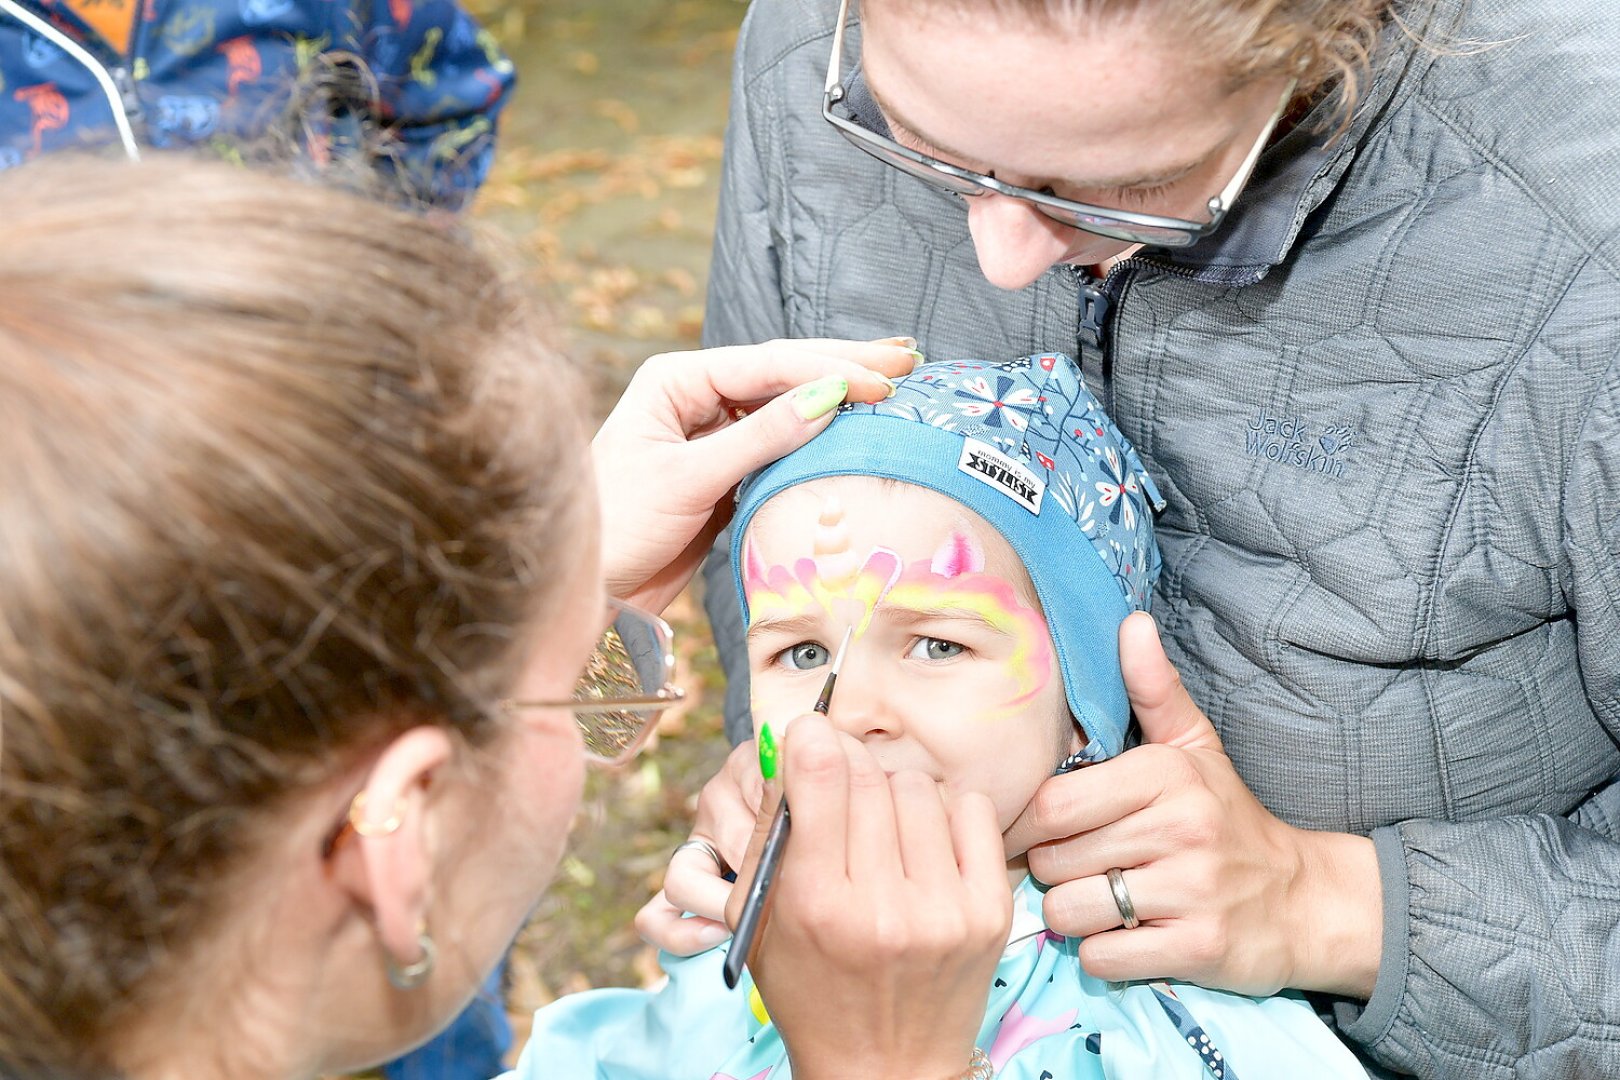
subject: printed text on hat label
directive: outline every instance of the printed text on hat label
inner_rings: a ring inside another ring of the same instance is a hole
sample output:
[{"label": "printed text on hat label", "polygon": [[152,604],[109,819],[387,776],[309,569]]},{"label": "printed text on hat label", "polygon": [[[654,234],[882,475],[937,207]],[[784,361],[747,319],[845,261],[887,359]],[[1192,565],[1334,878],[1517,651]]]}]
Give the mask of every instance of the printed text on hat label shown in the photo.
[{"label": "printed text on hat label", "polygon": [[1045,484],[1027,466],[988,444],[966,437],[957,469],[998,490],[1033,514],[1039,515]]}]

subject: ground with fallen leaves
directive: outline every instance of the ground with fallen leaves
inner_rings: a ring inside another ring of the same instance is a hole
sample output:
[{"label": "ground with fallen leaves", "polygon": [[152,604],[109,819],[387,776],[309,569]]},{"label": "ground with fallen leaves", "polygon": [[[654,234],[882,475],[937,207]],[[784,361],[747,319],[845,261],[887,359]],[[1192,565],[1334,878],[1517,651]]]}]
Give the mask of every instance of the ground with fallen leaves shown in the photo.
[{"label": "ground with fallen leaves", "polygon": [[[641,360],[655,353],[696,347],[701,323],[733,48],[745,5],[737,0],[524,0],[517,4],[487,0],[473,7],[507,46],[519,66],[520,88],[506,115],[497,163],[475,209],[479,218],[515,242],[528,273],[563,325],[568,349],[589,374],[598,417],[603,414]],[[561,994],[595,986],[644,985],[659,974],[654,951],[639,940],[630,922],[638,906],[660,886],[669,853],[687,834],[697,791],[726,755],[719,708],[723,687],[700,606],[686,594],[666,614],[678,633],[679,677],[691,694],[684,706],[666,715],[654,742],[624,774],[595,773],[558,878],[520,938],[511,958],[509,1004],[521,1044],[531,1011]]]},{"label": "ground with fallen leaves", "polygon": [[[602,417],[640,362],[652,354],[698,347],[733,51],[745,0],[473,0],[466,5],[498,36],[518,66],[519,88],[503,117],[497,160],[473,213],[512,254],[558,322],[564,346],[589,377],[594,418]],[[659,888],[670,851],[687,835],[697,792],[728,752],[719,715],[723,686],[700,605],[688,592],[665,613],[677,635],[678,677],[690,696],[664,717],[651,744],[625,772],[592,772],[567,857],[511,955],[508,1004],[521,1048],[534,1009],[566,993],[597,986],[642,986],[658,976],[656,953],[638,939],[631,922],[640,904]]]}]

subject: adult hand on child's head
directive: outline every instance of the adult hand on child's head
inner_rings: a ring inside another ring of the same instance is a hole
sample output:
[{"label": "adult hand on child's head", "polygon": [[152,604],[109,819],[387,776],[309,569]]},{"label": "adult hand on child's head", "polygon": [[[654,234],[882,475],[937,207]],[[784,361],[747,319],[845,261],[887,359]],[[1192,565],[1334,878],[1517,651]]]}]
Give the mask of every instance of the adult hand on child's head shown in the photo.
[{"label": "adult hand on child's head", "polygon": [[658,612],[684,587],[731,514],[727,494],[749,472],[801,446],[828,424],[841,401],[879,401],[891,391],[887,377],[908,373],[917,357],[904,338],[877,341],[791,340],[654,356],[642,365],[594,439],[592,449],[600,494],[605,578],[611,594]]},{"label": "adult hand on child's head", "polygon": [[[906,770],[889,777],[860,742],[836,731],[824,718],[810,714],[789,724],[783,747],[785,793],[792,808],[792,829],[749,967],[800,1080],[859,1075],[923,1077],[961,1075],[969,1062],[994,973],[1011,925],[1012,901],[994,807],[988,798],[972,793],[947,802],[932,778]],[[744,886],[752,879],[774,807],[765,806],[738,880]],[[735,925],[746,890],[738,888],[727,905],[727,920]]]},{"label": "adult hand on child's head", "polygon": [[[731,935],[724,921],[726,904],[735,886],[723,877],[723,869],[702,851],[684,848],[671,857],[663,889],[643,906],[636,918],[636,928],[645,941],[675,955],[690,955],[711,948]],[[763,799],[764,782],[760,774],[756,744],[752,739],[735,747],[719,772],[704,785],[698,800],[691,836],[713,844],[728,868],[741,866]]]},{"label": "adult hand on child's head", "polygon": [[[1368,997],[1376,977],[1382,920],[1379,876],[1370,841],[1353,835],[1300,830],[1276,818],[1259,802],[1235,770],[1212,724],[1191,699],[1165,654],[1151,618],[1139,612],[1126,619],[1120,630],[1122,672],[1145,741],[1114,759],[1048,780],[1005,836],[1009,853],[1027,850],[1032,875],[1051,886],[1043,906],[1049,925],[1062,934],[1085,937],[1079,955],[1088,973],[1109,980],[1172,978],[1261,996],[1289,986]],[[1106,874],[1119,867],[1140,926],[1126,931]]]}]

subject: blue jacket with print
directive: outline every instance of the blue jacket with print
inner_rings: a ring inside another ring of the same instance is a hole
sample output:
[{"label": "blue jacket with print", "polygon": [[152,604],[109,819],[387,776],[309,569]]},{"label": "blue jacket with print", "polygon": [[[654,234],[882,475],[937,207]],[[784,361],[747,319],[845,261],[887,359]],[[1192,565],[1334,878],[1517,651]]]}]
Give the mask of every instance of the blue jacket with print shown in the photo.
[{"label": "blue jacket with print", "polygon": [[453,0],[124,0],[136,4],[128,49],[121,52],[79,14],[104,0],[0,0],[0,170],[53,151],[119,144],[118,112],[123,111],[135,142],[161,149],[212,145],[227,154],[289,117],[293,96],[312,86],[312,75],[337,57],[358,59],[375,90],[361,106],[301,117],[303,149],[319,164],[350,140],[364,118],[391,134],[385,170],[410,197],[458,208],[483,181],[493,151],[495,118],[511,91],[514,68],[489,35]]}]

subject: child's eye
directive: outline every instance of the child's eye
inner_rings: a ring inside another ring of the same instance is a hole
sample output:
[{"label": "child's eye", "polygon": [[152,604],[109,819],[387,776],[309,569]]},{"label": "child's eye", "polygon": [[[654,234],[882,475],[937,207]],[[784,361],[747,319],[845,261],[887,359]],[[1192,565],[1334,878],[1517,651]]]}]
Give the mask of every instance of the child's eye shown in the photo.
[{"label": "child's eye", "polygon": [[920,637],[908,653],[907,658],[933,660],[943,660],[953,658],[967,651],[965,646],[955,642],[931,637]]},{"label": "child's eye", "polygon": [[830,658],[827,649],[817,642],[802,642],[780,652],[777,657],[777,662],[796,670],[809,670],[826,665]]}]

